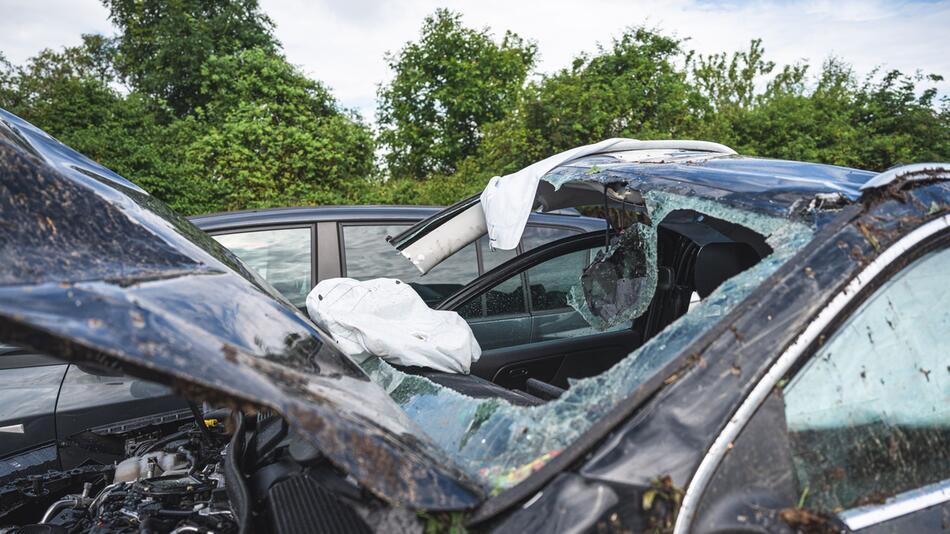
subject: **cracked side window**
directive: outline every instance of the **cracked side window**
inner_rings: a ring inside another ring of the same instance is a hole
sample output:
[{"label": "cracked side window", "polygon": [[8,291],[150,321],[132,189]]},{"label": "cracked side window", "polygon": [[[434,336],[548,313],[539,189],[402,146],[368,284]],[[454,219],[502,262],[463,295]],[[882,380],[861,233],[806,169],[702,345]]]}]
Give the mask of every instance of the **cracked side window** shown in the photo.
[{"label": "cracked side window", "polygon": [[796,474],[808,507],[835,512],[867,504],[873,504],[900,493],[950,479],[950,297],[950,248],[923,256],[877,289],[830,337],[785,388],[786,414]]}]

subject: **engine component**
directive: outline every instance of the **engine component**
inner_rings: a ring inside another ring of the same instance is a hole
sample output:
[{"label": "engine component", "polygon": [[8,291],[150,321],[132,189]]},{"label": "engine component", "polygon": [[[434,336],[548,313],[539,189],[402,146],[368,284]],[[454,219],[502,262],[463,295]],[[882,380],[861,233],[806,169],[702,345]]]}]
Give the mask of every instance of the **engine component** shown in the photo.
[{"label": "engine component", "polygon": [[13,533],[43,532],[212,532],[229,533],[237,530],[226,492],[221,462],[228,438],[221,431],[205,432],[193,425],[164,437],[137,444],[136,448],[140,453],[127,458],[115,466],[111,484],[106,484],[107,479],[100,477],[95,483],[85,482],[82,493],[62,496],[49,505],[38,524],[22,526]]},{"label": "engine component", "polygon": [[369,534],[370,529],[361,517],[352,509],[314,479],[305,475],[295,475],[287,478],[273,485],[267,493],[267,508],[274,532],[280,534],[301,534],[309,532]]},{"label": "engine component", "polygon": [[161,475],[165,476],[177,474],[187,473],[189,466],[182,454],[159,451],[139,456],[135,456],[128,458],[117,465],[114,477],[114,483],[135,481],[143,478],[151,478]]}]

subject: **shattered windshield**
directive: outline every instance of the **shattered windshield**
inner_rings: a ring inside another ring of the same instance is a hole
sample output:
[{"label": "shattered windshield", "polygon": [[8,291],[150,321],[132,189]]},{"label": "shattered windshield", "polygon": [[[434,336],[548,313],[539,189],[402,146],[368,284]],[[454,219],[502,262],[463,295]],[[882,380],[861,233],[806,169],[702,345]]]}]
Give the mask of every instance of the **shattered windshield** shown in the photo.
[{"label": "shattered windshield", "polygon": [[657,284],[657,225],[675,210],[690,210],[748,228],[764,236],[772,252],[754,266],[729,279],[689,311],[599,376],[570,380],[570,388],[557,399],[538,406],[514,406],[501,399],[474,399],[419,376],[406,374],[375,357],[361,364],[373,380],[385,389],[396,403],[442,448],[490,491],[499,491],[515,485],[562,451],[711,327],[811,239],[812,230],[802,223],[733,208],[718,202],[652,190],[643,195],[652,225],[634,223],[603,253],[571,289],[569,303],[595,327],[602,330],[642,315],[651,303]]}]

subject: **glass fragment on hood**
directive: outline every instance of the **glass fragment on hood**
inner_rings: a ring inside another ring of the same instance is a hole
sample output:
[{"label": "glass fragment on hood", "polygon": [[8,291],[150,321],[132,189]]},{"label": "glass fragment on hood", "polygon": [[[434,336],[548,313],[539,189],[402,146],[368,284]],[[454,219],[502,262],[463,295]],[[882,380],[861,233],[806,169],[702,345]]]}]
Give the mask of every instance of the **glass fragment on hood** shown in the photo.
[{"label": "glass fragment on hood", "polygon": [[385,389],[391,397],[426,434],[489,491],[498,492],[517,484],[577,439],[720,319],[746,297],[811,239],[813,230],[801,223],[738,209],[711,200],[653,191],[644,194],[652,225],[638,224],[634,226],[642,241],[647,275],[642,296],[648,305],[656,285],[656,226],[673,210],[691,210],[747,227],[765,236],[773,252],[754,266],[725,282],[697,305],[602,374],[570,381],[570,388],[559,398],[541,405],[528,407],[514,406],[500,399],[475,399],[421,377],[404,373],[375,357],[361,364],[371,379]]}]

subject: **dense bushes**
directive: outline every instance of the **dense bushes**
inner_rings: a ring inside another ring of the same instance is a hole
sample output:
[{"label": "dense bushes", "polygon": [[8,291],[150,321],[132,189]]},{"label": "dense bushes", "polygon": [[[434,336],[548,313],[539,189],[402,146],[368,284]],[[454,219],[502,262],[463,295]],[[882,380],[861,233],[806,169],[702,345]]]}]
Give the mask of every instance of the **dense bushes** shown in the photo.
[{"label": "dense bushes", "polygon": [[631,28],[594,53],[579,55],[570,66],[552,73],[534,73],[536,45],[510,32],[497,41],[490,31],[465,28],[460,15],[441,9],[423,21],[420,38],[386,57],[394,78],[379,89],[376,136],[362,117],[340,107],[324,85],[303,75],[283,57],[271,23],[254,0],[184,0],[170,4],[156,0],[105,0],[117,29],[117,37],[84,36],[81,46],[42,51],[23,65],[13,66],[0,56],[0,104],[138,183],[182,212],[195,213],[269,206],[352,203],[447,204],[481,189],[491,175],[507,173],[557,151],[611,137],[705,139],[724,143],[745,154],[838,164],[880,170],[899,163],[950,159],[950,108],[932,86],[940,76],[890,71],[859,77],[844,60],[832,57],[816,69],[804,63],[779,67],[768,60],[761,42],[753,40],[745,51],[701,56],[683,48],[683,41],[646,28]]}]

